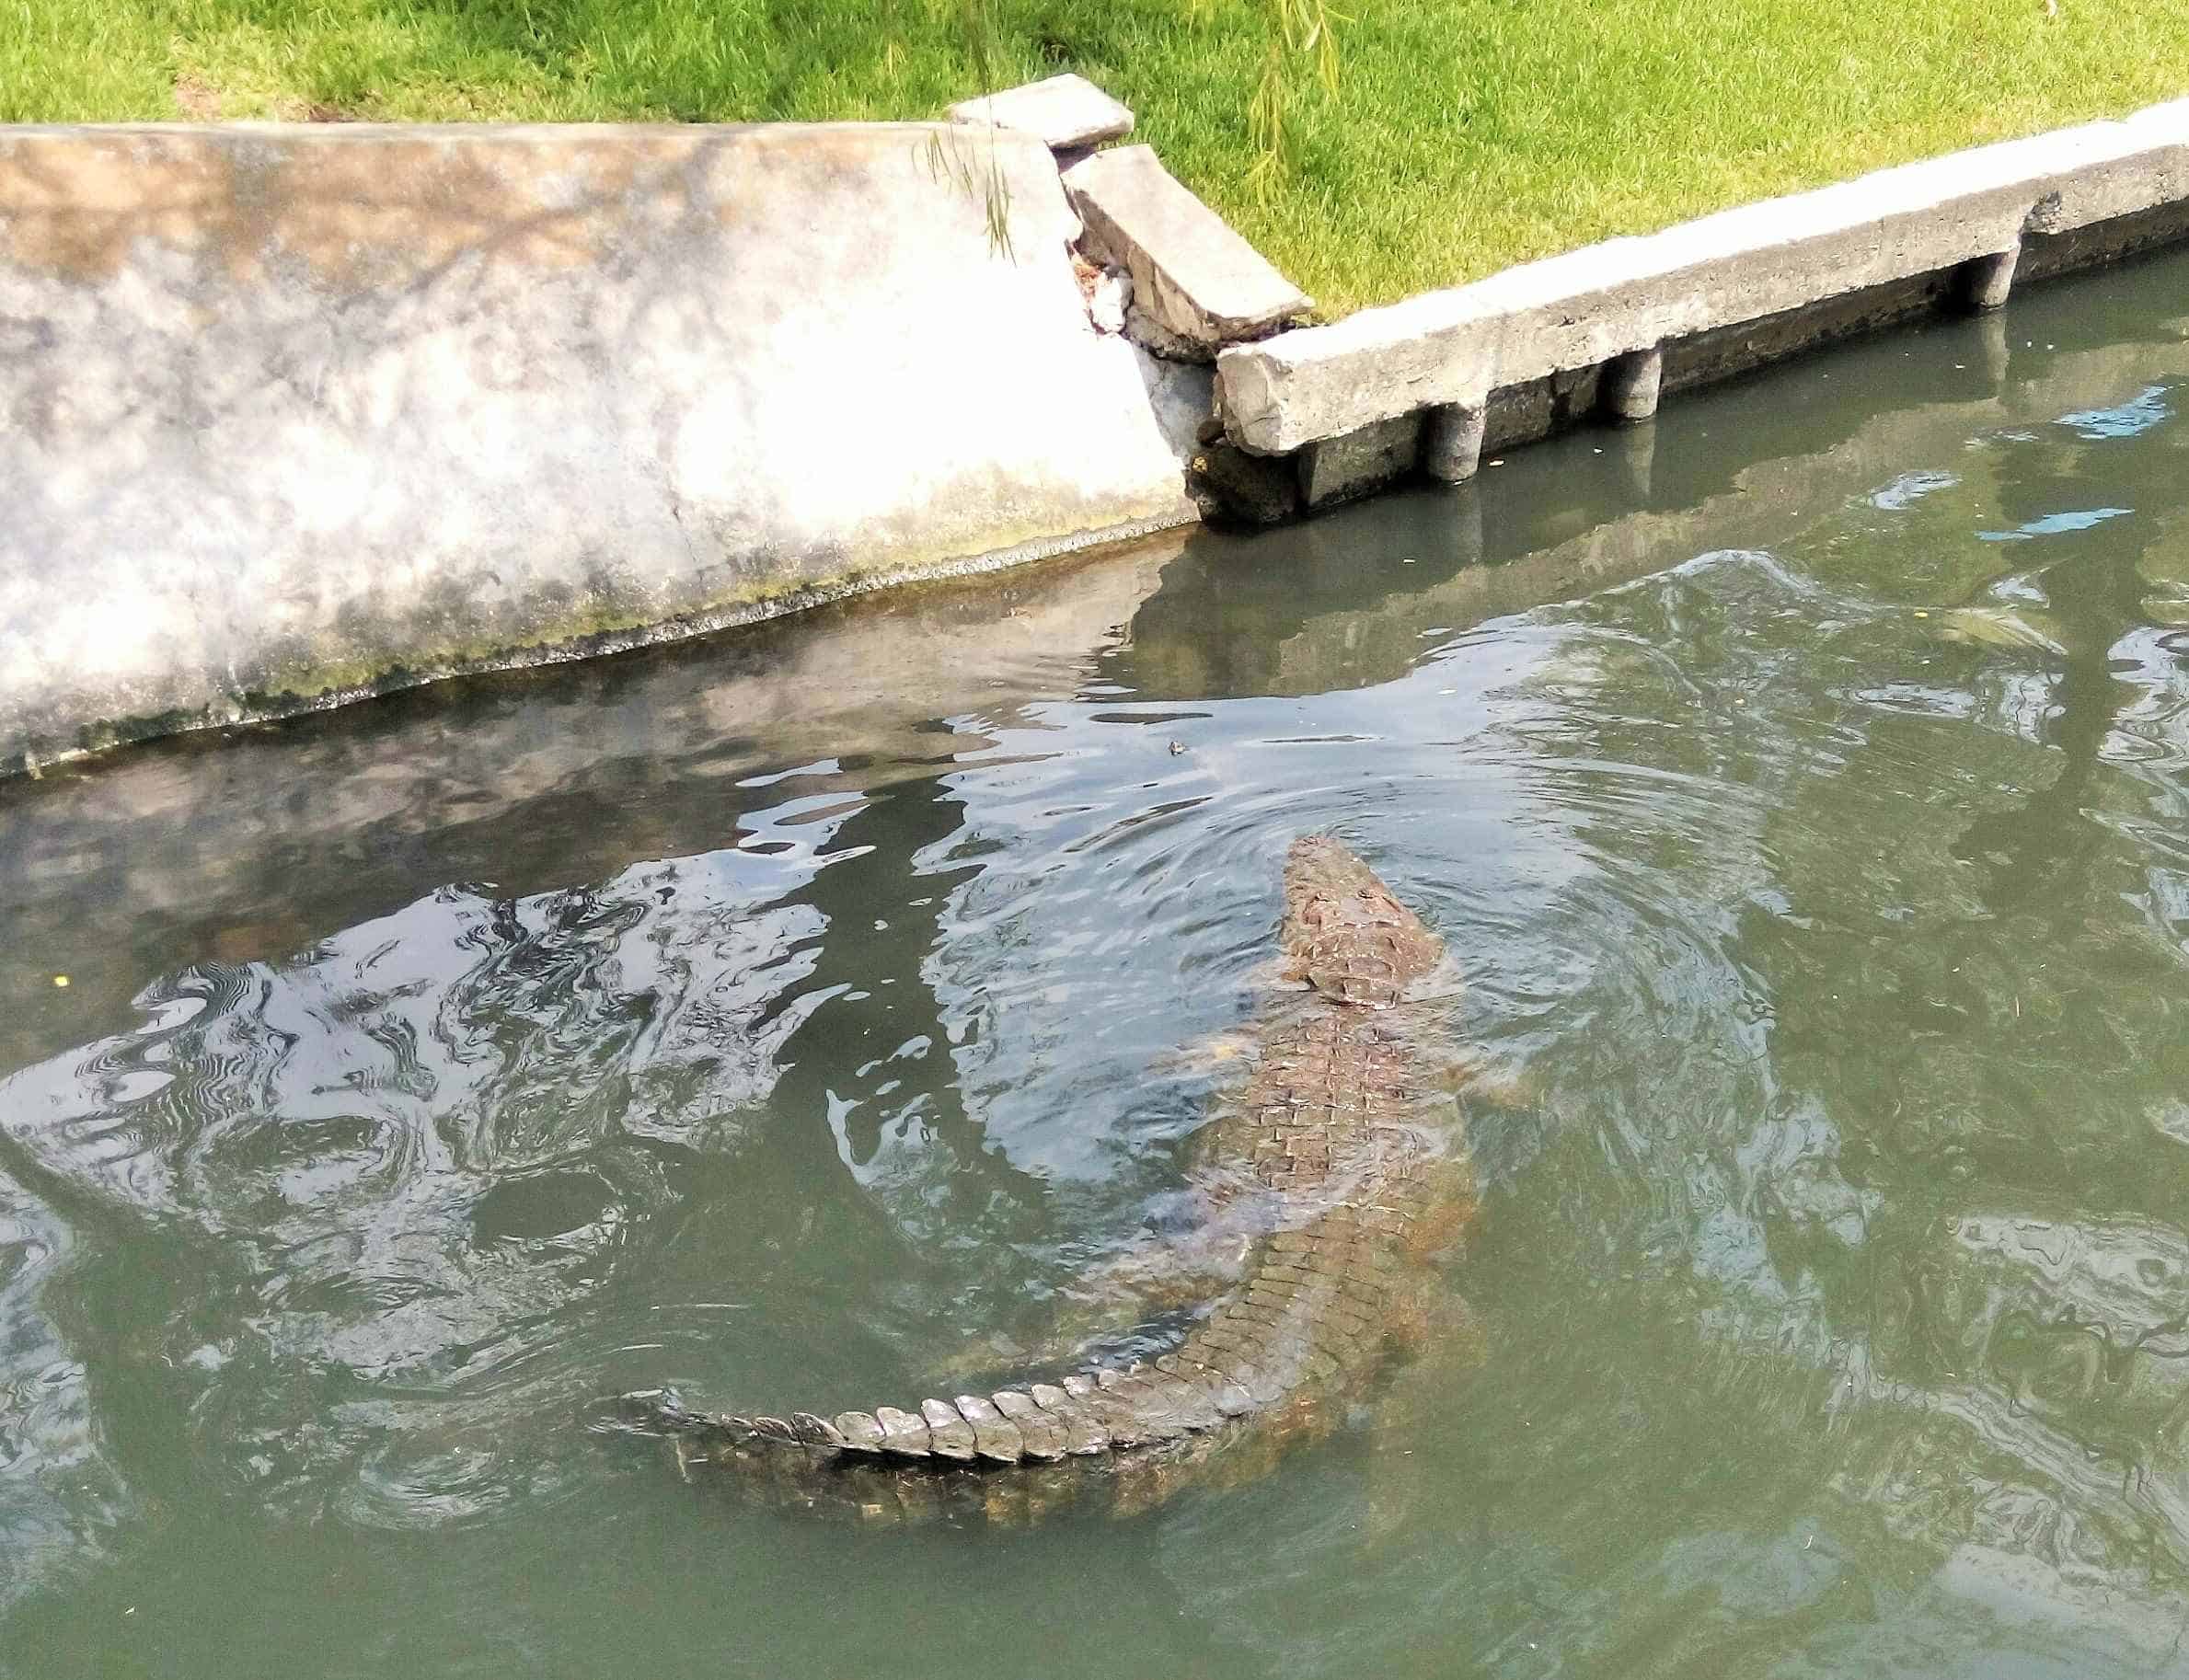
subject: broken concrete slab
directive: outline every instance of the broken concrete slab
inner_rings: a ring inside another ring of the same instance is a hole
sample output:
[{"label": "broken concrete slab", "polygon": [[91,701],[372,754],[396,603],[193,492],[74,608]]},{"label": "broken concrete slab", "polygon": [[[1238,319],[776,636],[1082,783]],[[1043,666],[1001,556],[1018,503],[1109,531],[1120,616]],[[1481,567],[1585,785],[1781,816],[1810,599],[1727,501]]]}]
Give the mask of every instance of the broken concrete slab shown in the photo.
[{"label": "broken concrete slab", "polygon": [[1130,270],[1135,312],[1150,327],[1149,348],[1179,359],[1210,361],[1225,346],[1264,337],[1312,307],[1312,303],[1218,215],[1165,169],[1152,148],[1141,144],[1099,152],[1066,170],[1063,178],[1072,203],[1084,223],[1083,248],[1095,259]]},{"label": "broken concrete slab", "polygon": [[1506,270],[1477,282],[1220,353],[1219,397],[1233,442],[1250,451],[1281,455],[1426,406],[1478,404],[1486,392],[1593,365],[1699,333],[1810,308],[1863,290],[1957,267],[2012,249],[2025,234],[2058,235],[2189,198],[2189,101],[2174,101],[2116,122],[2100,122],[1876,172],[1833,187],[1729,210],[1642,237],[1623,237]]},{"label": "broken concrete slab", "polygon": [[1069,73],[949,106],[948,116],[954,122],[996,125],[1034,134],[1055,153],[1077,153],[1131,133],[1135,119],[1131,110],[1084,77]]}]

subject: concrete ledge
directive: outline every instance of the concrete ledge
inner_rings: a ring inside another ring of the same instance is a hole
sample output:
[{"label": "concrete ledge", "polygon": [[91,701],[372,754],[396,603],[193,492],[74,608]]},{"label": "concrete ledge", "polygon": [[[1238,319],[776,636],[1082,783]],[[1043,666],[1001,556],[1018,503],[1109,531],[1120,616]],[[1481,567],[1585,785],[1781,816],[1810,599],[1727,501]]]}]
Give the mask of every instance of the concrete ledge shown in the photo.
[{"label": "concrete ledge", "polygon": [[979,125],[991,124],[1031,132],[1055,153],[1076,153],[1129,134],[1135,123],[1132,111],[1085,78],[1071,73],[950,106],[947,114],[955,122]]},{"label": "concrete ledge", "polygon": [[1347,319],[1227,350],[1218,358],[1218,401],[1229,439],[1241,449],[1275,455],[1426,408],[1481,409],[1492,391],[1595,368],[1618,358],[1973,263],[1985,266],[1958,282],[1969,304],[1996,307],[2025,241],[2122,222],[2189,199],[2189,99],[2149,109],[2121,121],[2096,123],[1877,172],[1837,186],[1734,209],[1643,237],[1616,239]]},{"label": "concrete ledge", "polygon": [[[943,124],[743,127],[396,128],[356,125],[0,129],[0,768],[154,732],[298,710],[446,674],[612,649],[764,616],[890,581],[993,565],[1195,520],[1182,469],[1208,408],[1208,373],[1162,364],[1089,324],[1067,246],[1078,230],[1047,147],[1031,133]],[[990,200],[1007,207],[1001,240],[989,228]]]}]

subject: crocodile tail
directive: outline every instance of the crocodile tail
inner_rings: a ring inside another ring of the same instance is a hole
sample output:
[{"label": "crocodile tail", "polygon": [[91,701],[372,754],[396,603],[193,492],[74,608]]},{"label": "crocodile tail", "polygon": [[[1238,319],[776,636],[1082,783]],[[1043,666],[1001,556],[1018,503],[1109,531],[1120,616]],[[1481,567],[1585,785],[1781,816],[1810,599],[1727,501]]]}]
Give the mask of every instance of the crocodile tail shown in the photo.
[{"label": "crocodile tail", "polygon": [[1175,1353],[1123,1370],[1100,1369],[1064,1377],[1059,1383],[1031,1382],[989,1394],[924,1399],[915,1410],[885,1406],[824,1416],[801,1410],[787,1417],[703,1412],[688,1407],[674,1388],[623,1396],[626,1416],[647,1432],[696,1438],[731,1449],[732,1456],[779,1451],[823,1462],[843,1456],[927,1462],[932,1468],[1061,1460],[1168,1443],[1215,1430],[1262,1404],[1253,1390],[1228,1375]]}]

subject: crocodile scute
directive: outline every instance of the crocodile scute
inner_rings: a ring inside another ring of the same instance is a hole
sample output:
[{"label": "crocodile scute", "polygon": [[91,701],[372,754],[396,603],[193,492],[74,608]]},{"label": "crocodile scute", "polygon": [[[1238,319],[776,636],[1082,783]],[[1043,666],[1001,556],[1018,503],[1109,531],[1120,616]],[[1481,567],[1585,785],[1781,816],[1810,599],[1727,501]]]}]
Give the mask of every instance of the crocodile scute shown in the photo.
[{"label": "crocodile scute", "polygon": [[743,1470],[737,1481],[795,1506],[846,1506],[877,1519],[973,1511],[1004,1522],[1035,1517],[1104,1486],[1118,1509],[1140,1509],[1192,1482],[1223,1484],[1262,1474],[1288,1446],[1330,1433],[1374,1379],[1432,1284],[1433,1259],[1455,1238],[1473,1203],[1450,1099],[1434,1089],[1450,1054],[1433,1033],[1442,1012],[1405,1006],[1409,989],[1440,969],[1443,943],[1352,850],[1332,837],[1299,837],[1287,853],[1280,945],[1285,977],[1301,984],[1259,1023],[1250,1077],[1198,1137],[1215,1198],[1253,1193],[1274,1208],[1237,1285],[1212,1303],[1169,1351],[1148,1362],[1079,1371],[997,1391],[790,1418],[696,1411],[669,1390],[624,1397],[637,1427],[674,1439],[680,1467]]}]

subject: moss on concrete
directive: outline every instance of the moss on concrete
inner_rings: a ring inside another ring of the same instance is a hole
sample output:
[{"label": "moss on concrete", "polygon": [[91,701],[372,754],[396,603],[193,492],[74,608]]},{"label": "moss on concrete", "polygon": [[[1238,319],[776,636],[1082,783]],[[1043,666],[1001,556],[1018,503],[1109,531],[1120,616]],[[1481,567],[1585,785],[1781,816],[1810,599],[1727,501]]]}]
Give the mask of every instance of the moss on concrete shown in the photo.
[{"label": "moss on concrete", "polygon": [[884,567],[848,570],[818,582],[796,584],[780,578],[754,578],[717,595],[704,607],[662,618],[600,602],[544,623],[525,638],[477,638],[414,648],[402,654],[293,660],[271,668],[245,685],[200,706],[98,719],[79,727],[67,743],[49,742],[0,759],[0,777],[24,774],[130,743],[171,735],[296,717],[451,678],[522,669],[618,653],[757,623],[886,587],[945,582],[1042,558],[1125,545],[1176,522],[1162,518],[1066,537],[1036,536],[1007,548],[970,557],[941,552],[926,561],[902,560]]}]

